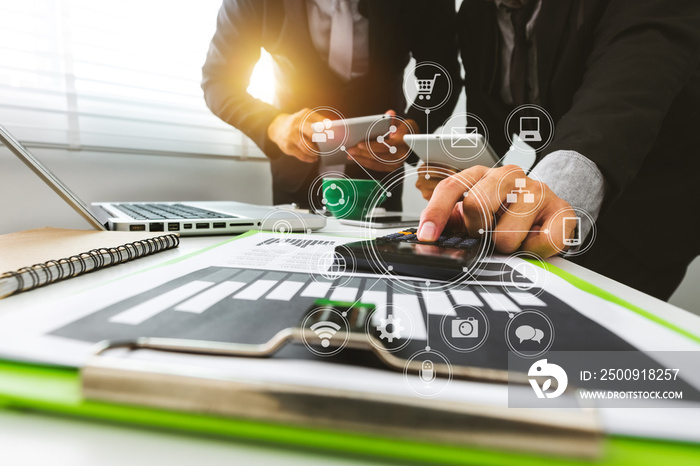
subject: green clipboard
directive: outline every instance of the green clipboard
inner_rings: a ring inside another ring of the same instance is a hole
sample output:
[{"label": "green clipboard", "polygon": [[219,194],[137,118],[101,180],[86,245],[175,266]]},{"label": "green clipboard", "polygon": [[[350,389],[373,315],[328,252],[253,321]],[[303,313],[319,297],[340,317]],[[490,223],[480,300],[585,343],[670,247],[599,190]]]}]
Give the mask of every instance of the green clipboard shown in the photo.
[{"label": "green clipboard", "polygon": [[604,440],[604,455],[594,462],[553,458],[482,449],[446,446],[344,432],[310,429],[278,424],[209,416],[82,400],[79,371],[75,369],[5,362],[0,362],[0,406],[9,409],[44,411],[74,417],[93,418],[113,422],[240,439],[270,442],[285,445],[398,460],[450,465],[468,464],[477,465],[582,465],[586,464],[607,465],[629,465],[652,464],[697,465],[700,461],[700,447],[694,444],[619,437],[610,437]]},{"label": "green clipboard", "polygon": [[[610,436],[604,439],[602,456],[594,461],[543,457],[539,455],[513,453],[500,450],[454,446],[327,429],[317,429],[274,423],[148,408],[86,400],[82,397],[80,372],[73,368],[0,361],[0,407],[8,409],[44,411],[68,416],[98,419],[106,421],[246,440],[263,441],[284,445],[356,455],[434,464],[511,465],[581,465],[585,464],[608,465],[631,465],[669,463],[676,465],[700,465],[700,444]],[[625,307],[698,342],[700,338],[613,295],[549,264],[548,269],[581,289]],[[215,245],[167,263],[177,262],[215,247]]]}]

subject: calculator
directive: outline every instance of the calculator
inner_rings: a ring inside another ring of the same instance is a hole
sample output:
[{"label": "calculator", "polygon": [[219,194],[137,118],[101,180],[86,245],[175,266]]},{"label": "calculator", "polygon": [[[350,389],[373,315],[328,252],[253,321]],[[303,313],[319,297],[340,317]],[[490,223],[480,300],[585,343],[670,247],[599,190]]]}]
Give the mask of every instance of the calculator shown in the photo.
[{"label": "calculator", "polygon": [[385,273],[440,280],[454,280],[463,277],[464,273],[472,271],[481,257],[484,247],[482,239],[469,237],[464,234],[444,234],[433,242],[418,241],[415,228],[410,228],[371,240],[350,243],[335,247],[336,257],[344,260],[348,267],[352,266],[354,270],[375,273]]}]

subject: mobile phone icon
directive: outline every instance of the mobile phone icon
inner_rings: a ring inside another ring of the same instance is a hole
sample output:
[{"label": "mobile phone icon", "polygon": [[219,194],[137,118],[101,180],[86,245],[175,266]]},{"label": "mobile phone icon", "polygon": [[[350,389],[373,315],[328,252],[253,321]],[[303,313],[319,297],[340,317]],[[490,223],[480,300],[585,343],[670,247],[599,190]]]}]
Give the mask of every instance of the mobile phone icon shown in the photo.
[{"label": "mobile phone icon", "polygon": [[580,246],[582,241],[581,236],[581,217],[564,217],[562,221],[563,223],[563,231],[570,231],[573,226],[574,233],[572,237],[564,239],[564,245],[569,246]]}]

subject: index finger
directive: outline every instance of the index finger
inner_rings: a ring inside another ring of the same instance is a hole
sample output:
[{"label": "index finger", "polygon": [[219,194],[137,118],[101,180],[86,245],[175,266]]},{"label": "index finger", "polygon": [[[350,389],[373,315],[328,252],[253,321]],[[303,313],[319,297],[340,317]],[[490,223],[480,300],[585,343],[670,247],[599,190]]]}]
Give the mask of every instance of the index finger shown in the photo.
[{"label": "index finger", "polygon": [[456,203],[462,200],[467,192],[488,172],[489,168],[482,166],[475,166],[446,178],[439,183],[435,189],[427,207],[422,211],[419,227],[417,232],[417,236],[420,241],[435,241],[443,230],[449,219],[454,209]]}]

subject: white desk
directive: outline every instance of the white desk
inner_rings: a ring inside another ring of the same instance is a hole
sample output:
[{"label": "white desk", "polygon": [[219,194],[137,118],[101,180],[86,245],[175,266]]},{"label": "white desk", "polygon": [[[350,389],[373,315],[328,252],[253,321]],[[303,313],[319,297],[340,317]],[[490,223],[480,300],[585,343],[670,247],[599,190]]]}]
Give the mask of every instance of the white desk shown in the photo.
[{"label": "white desk", "polygon": [[[84,420],[70,419],[38,413],[23,413],[0,410],[0,464],[34,465],[109,466],[167,464],[171,466],[190,466],[194,464],[220,465],[275,464],[312,466],[332,464],[388,464],[377,461],[334,456],[317,452],[286,449],[279,447],[238,442],[231,440],[167,432]],[[50,303],[59,298],[81,291],[98,283],[114,279],[223,241],[227,237],[200,237],[196,238],[183,238],[179,248],[111,268],[101,270],[46,287],[0,300],[0,313],[19,313],[38,303]],[[683,328],[700,329],[700,317],[682,310],[559,258],[553,258],[551,263]],[[352,227],[341,227],[331,220],[324,232],[352,236]]]}]

